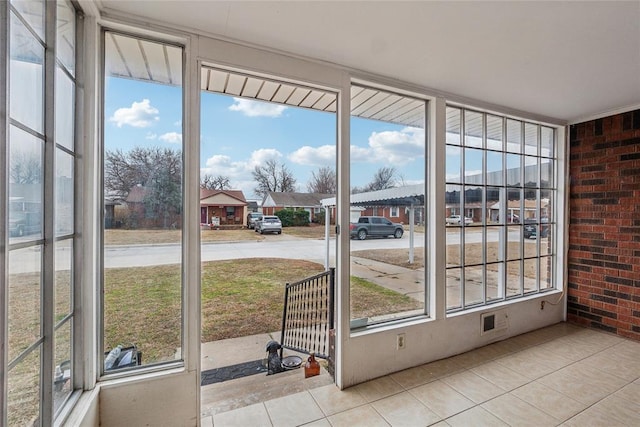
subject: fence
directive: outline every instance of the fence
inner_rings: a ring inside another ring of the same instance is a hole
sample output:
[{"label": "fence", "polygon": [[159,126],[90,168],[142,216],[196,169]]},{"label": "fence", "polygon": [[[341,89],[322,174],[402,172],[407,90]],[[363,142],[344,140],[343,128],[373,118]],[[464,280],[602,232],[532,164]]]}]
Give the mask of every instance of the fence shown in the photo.
[{"label": "fence", "polygon": [[330,332],[334,327],[334,295],[335,269],[331,268],[327,271],[306,279],[286,285],[282,325],[281,344],[283,348],[309,354],[313,353],[319,358],[330,359],[330,342],[329,338]]}]

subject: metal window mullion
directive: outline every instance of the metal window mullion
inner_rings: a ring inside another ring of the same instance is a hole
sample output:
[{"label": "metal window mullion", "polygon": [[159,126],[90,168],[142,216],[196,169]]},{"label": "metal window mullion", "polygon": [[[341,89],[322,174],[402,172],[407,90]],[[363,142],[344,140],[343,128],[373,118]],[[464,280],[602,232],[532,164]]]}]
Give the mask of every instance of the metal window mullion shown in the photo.
[{"label": "metal window mullion", "polygon": [[465,288],[465,274],[466,270],[465,261],[465,249],[466,233],[464,221],[465,192],[466,188],[465,166],[466,154],[466,144],[465,146],[466,134],[465,126],[466,118],[466,109],[460,109],[460,134],[461,138],[460,143],[461,156],[460,163],[460,175],[461,179],[460,204],[459,210],[460,218],[459,224],[460,236],[460,251],[459,255],[460,259],[460,307],[463,311],[466,307]]},{"label": "metal window mullion", "polygon": [[499,271],[499,277],[502,296],[501,300],[505,300],[507,296],[507,277],[508,263],[507,259],[508,239],[507,214],[508,210],[508,195],[509,189],[508,184],[507,161],[507,149],[508,145],[507,124],[507,119],[503,117],[502,121],[502,186],[501,191],[502,201],[500,204],[500,218],[503,218],[503,224],[500,225],[502,232],[503,241],[499,243],[500,252],[502,267],[502,271]]},{"label": "metal window mullion", "polygon": [[44,240],[42,264],[43,269],[42,282],[42,335],[44,339],[41,366],[41,417],[40,421],[42,425],[53,425],[53,389],[52,385],[54,369],[54,297],[55,275],[55,246],[54,242],[55,232],[55,149],[55,77],[56,61],[55,46],[57,26],[56,22],[57,6],[56,2],[46,2],[45,17],[44,110],[44,127],[45,141],[43,182],[44,180],[43,210]]},{"label": "metal window mullion", "polygon": [[483,164],[482,166],[483,182],[482,190],[483,188],[481,212],[482,230],[481,229],[482,237],[482,298],[483,304],[487,304],[487,288],[488,284],[487,279],[487,263],[486,250],[488,242],[487,241],[487,223],[486,218],[487,214],[486,209],[487,203],[486,199],[487,195],[488,178],[487,169],[487,148],[486,144],[487,140],[487,117],[486,113],[482,113],[482,130]]},{"label": "metal window mullion", "polygon": [[[0,194],[0,218],[2,222],[0,229],[0,319],[1,323],[0,332],[0,342],[8,343],[8,314],[7,295],[8,279],[7,270],[8,208],[8,152],[8,143],[0,144]],[[7,89],[9,61],[9,3],[5,1],[0,3],[0,109],[0,141],[8,141],[8,97]],[[8,346],[3,344],[0,348],[0,415],[0,426],[5,425],[7,410],[7,380]]]}]

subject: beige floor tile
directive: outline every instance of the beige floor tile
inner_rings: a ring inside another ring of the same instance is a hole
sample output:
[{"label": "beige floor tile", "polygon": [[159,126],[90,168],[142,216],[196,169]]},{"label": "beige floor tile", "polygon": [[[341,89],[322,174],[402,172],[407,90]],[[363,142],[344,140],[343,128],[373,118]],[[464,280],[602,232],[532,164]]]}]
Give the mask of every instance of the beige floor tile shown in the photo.
[{"label": "beige floor tile", "polygon": [[640,425],[640,406],[634,404],[621,398],[612,397],[607,398],[588,408],[584,411],[567,421],[564,425],[572,427],[598,427],[605,426],[609,427],[626,426],[635,426]]},{"label": "beige floor tile", "polygon": [[505,392],[503,389],[481,377],[470,371],[466,371],[449,376],[441,379],[457,391],[478,404],[491,399]]},{"label": "beige floor tile", "polygon": [[517,426],[533,426],[537,427],[548,426],[554,426],[558,423],[556,419],[550,416],[531,405],[521,400],[512,394],[508,393],[482,404],[481,407],[487,410],[500,419],[510,425]]},{"label": "beige floor tile", "polygon": [[549,365],[545,359],[535,358],[525,350],[525,351],[509,355],[496,360],[497,362],[505,367],[515,371],[528,378],[534,380],[549,374],[563,367],[565,365]]},{"label": "beige floor tile", "polygon": [[489,427],[501,427],[503,426],[508,427],[508,425],[480,406],[476,406],[452,417],[446,420],[449,425],[453,427],[467,427],[469,426],[480,427],[484,426]]},{"label": "beige floor tile", "polygon": [[213,420],[212,416],[209,416],[201,418],[201,427],[213,427]]},{"label": "beige floor tile", "polygon": [[584,365],[582,361],[558,371],[561,373],[570,377],[576,377],[594,387],[602,390],[608,394],[616,391],[625,386],[632,378],[623,379],[618,376],[609,374],[591,366]]},{"label": "beige floor tile", "polygon": [[431,383],[411,389],[410,393],[431,410],[442,418],[447,418],[474,406],[474,403],[445,383],[440,380]]},{"label": "beige floor tile", "polygon": [[586,408],[587,405],[570,398],[536,381],[512,391],[512,394],[524,401],[532,405],[562,422],[572,417]]},{"label": "beige floor tile", "polygon": [[369,404],[338,413],[327,418],[333,427],[378,427],[376,426],[384,427],[388,427],[389,425],[380,414],[379,414]]},{"label": "beige floor tile", "polygon": [[471,371],[501,388],[506,391],[509,391],[528,383],[532,380],[514,371],[495,361],[493,361],[471,369]]},{"label": "beige floor tile", "polygon": [[596,387],[592,384],[586,381],[584,377],[578,376],[571,376],[561,372],[555,372],[537,380],[542,384],[586,405],[591,405],[607,396],[610,392]]},{"label": "beige floor tile", "polygon": [[431,382],[443,377],[460,371],[461,368],[448,359],[444,359],[427,364],[405,370],[389,375],[392,379],[398,383],[406,390]]},{"label": "beige floor tile", "polygon": [[441,421],[437,423],[430,426],[431,427],[449,427],[450,425],[444,421]]},{"label": "beige floor tile", "polygon": [[358,391],[353,388],[342,390],[338,389],[334,384],[310,390],[310,392],[316,402],[326,416],[332,415],[341,412],[360,406],[366,403],[366,401]]},{"label": "beige floor tile", "polygon": [[628,379],[640,377],[640,357],[637,356],[640,354],[640,345],[631,347],[622,343],[611,347],[610,347],[580,362],[582,364],[587,365],[609,374],[617,376],[623,379]]},{"label": "beige floor tile", "polygon": [[609,415],[611,419],[622,424],[630,426],[640,426],[640,404],[632,402],[617,396],[613,395],[606,398],[594,405]]},{"label": "beige floor tile", "polygon": [[324,414],[311,395],[308,391],[307,391],[271,400],[264,403],[273,425],[277,427],[282,426],[296,426],[300,425],[324,418]]},{"label": "beige floor tile", "polygon": [[266,409],[263,403],[259,403],[219,414],[213,415],[213,422],[215,427],[244,427],[248,426],[263,427],[270,427],[272,426]]},{"label": "beige floor tile", "polygon": [[389,376],[385,376],[358,385],[354,387],[365,399],[368,402],[372,402],[404,391],[403,387]]},{"label": "beige floor tile", "polygon": [[636,383],[632,383],[622,388],[617,392],[614,395],[634,403],[640,402],[640,382]]},{"label": "beige floor tile", "polygon": [[329,421],[325,418],[306,424],[304,424],[304,427],[331,427],[331,425]]},{"label": "beige floor tile", "polygon": [[392,426],[424,426],[436,423],[442,419],[414,397],[408,392],[403,392],[377,401],[371,404],[378,413]]}]

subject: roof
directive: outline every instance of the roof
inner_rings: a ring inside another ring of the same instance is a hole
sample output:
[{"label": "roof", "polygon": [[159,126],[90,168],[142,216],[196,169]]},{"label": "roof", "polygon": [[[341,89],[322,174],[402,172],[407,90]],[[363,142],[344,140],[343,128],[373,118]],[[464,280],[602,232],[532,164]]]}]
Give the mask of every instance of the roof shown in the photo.
[{"label": "roof", "polygon": [[140,185],[131,188],[127,197],[126,200],[127,203],[140,203],[144,202],[144,199],[148,193],[148,188]]},{"label": "roof", "polygon": [[286,192],[269,192],[268,195],[274,202],[275,206],[290,207],[314,207],[322,205],[321,200],[328,197],[332,197],[334,195],[319,193],[308,193]]},{"label": "roof", "polygon": [[[355,206],[406,206],[424,204],[424,183],[420,184],[410,185],[362,193],[351,194],[350,199],[350,205]],[[330,197],[322,200],[323,206],[335,206],[336,202],[335,197]]]},{"label": "roof", "polygon": [[247,204],[244,194],[241,190],[216,190],[200,189],[200,200],[206,199],[216,195],[223,194],[233,198],[245,204]]}]

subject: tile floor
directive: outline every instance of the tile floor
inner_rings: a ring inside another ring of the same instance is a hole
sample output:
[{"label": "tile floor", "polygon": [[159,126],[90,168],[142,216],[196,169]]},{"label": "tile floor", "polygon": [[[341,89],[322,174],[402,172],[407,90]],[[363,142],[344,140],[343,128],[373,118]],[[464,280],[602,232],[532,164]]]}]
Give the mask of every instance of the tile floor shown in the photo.
[{"label": "tile floor", "polygon": [[385,376],[341,391],[331,383],[202,418],[202,426],[368,426],[558,426],[640,426],[640,343],[597,331],[563,323],[522,335],[460,355]]}]

